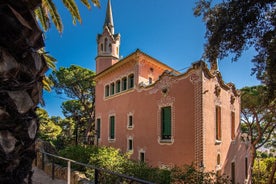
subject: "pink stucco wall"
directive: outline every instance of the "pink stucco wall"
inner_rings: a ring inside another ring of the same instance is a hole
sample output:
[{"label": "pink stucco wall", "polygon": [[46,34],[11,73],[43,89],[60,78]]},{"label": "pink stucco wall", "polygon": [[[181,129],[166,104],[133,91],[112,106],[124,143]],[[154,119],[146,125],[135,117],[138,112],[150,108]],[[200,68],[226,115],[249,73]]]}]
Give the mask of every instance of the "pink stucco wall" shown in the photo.
[{"label": "pink stucco wall", "polygon": [[[245,167],[244,160],[247,155],[249,159],[248,150],[244,144],[240,142],[239,130],[240,116],[240,99],[237,92],[233,86],[224,84],[220,77],[212,74],[210,72],[202,62],[194,65],[185,74],[179,74],[164,72],[166,70],[172,71],[169,67],[140,52],[136,52],[129,57],[119,62],[109,69],[96,77],[96,118],[101,120],[101,133],[100,144],[120,148],[122,152],[127,152],[128,138],[133,139],[133,150],[130,158],[138,160],[140,151],[145,152],[145,159],[148,164],[159,167],[176,165],[180,166],[194,162],[203,165],[206,171],[216,171],[220,170],[224,173],[230,175],[231,173],[231,163],[235,161],[236,167],[236,181],[242,183],[245,178],[244,171]],[[161,122],[161,107],[171,106],[172,110],[172,138],[170,142],[164,142],[160,140]],[[105,98],[105,86],[130,75],[134,74],[135,84],[133,88]],[[216,104],[220,106],[222,110],[222,137],[221,142],[216,141],[215,134],[215,108]],[[109,116],[115,116],[115,140],[109,140]],[[235,118],[236,138],[231,141],[231,112],[235,112]],[[127,128],[128,115],[133,115],[133,128]],[[149,76],[153,78],[154,83],[150,85],[145,83],[141,85]],[[221,90],[218,96],[214,93],[217,84]],[[217,155],[220,155],[220,164],[217,163]],[[231,96],[236,98],[231,104]]]}]

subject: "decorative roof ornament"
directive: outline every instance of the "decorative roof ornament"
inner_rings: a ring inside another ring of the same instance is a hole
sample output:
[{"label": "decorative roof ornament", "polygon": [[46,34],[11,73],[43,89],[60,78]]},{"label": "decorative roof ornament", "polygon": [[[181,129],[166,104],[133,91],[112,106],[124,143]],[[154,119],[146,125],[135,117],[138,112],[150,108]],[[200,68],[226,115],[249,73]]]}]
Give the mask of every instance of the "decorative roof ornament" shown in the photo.
[{"label": "decorative roof ornament", "polygon": [[214,92],[217,97],[219,97],[220,93],[221,93],[221,89],[219,85],[215,85],[215,91]]},{"label": "decorative roof ornament", "polygon": [[112,34],[114,34],[114,25],[113,20],[112,9],[110,0],[108,0],[108,2],[106,12],[106,16],[104,24],[104,28],[107,26],[109,30],[111,33]]},{"label": "decorative roof ornament", "polygon": [[218,66],[218,59],[213,59],[215,60],[212,60],[210,64],[211,66],[211,71],[214,72],[219,71]]}]

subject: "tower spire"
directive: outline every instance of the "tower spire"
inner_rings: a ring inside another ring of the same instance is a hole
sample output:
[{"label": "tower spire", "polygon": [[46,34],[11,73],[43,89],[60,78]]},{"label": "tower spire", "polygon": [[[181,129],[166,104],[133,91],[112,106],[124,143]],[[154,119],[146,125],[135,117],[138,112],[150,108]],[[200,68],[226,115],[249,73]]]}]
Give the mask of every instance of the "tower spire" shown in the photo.
[{"label": "tower spire", "polygon": [[104,25],[104,29],[106,25],[107,26],[109,30],[113,35],[114,33],[114,27],[113,20],[112,9],[110,0],[108,0],[108,2],[106,12],[106,16]]}]

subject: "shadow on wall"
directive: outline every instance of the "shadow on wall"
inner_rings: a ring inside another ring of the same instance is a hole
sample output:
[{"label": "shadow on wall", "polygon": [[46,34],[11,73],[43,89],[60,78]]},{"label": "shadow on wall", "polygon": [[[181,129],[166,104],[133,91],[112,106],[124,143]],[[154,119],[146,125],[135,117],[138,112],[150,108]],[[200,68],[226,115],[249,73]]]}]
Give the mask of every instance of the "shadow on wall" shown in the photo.
[{"label": "shadow on wall", "polygon": [[[248,136],[244,135],[239,131],[238,132],[234,140],[232,140],[232,141],[225,160],[223,166],[223,173],[229,176],[232,181],[233,177],[235,181],[235,183],[251,183],[251,172],[252,172],[250,168],[251,163],[250,140],[246,137]],[[240,130],[240,127],[237,129]]]}]

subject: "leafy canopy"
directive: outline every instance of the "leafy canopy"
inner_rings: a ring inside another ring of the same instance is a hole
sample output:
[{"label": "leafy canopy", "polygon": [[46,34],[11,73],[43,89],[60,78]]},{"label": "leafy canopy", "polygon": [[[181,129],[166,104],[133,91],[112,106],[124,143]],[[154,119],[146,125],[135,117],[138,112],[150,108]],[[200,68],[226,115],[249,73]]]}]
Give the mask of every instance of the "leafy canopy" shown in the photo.
[{"label": "leafy canopy", "polygon": [[[260,85],[261,86],[246,87],[241,90],[241,111],[242,131],[248,133],[251,139],[251,147],[253,155],[252,156],[252,164],[254,164],[256,150],[269,143],[273,142],[273,137],[275,137],[276,127],[276,101],[269,102],[271,101],[266,100],[267,93],[267,87]],[[275,139],[274,142],[275,145]]]},{"label": "leafy canopy", "polygon": [[91,70],[74,65],[72,65],[68,68],[62,67],[57,71],[53,71],[49,78],[53,81],[55,90],[58,94],[65,95],[71,99],[62,103],[62,111],[65,117],[70,118],[75,121],[75,130],[77,136],[79,128],[85,138],[88,140],[88,138],[93,131],[94,127],[94,116],[95,88],[95,84],[94,80],[95,72],[91,71]]},{"label": "leafy canopy", "polygon": [[255,48],[257,55],[252,60],[255,65],[253,72],[257,74],[257,78],[266,84],[269,88],[269,97],[276,97],[276,28],[275,30],[276,22],[276,4],[275,0],[226,0],[213,6],[210,0],[198,0],[194,9],[194,16],[202,16],[207,28],[206,35],[207,42],[205,45],[204,55],[203,57],[213,63],[217,58],[221,59],[233,54],[233,60],[236,61],[241,56],[243,51],[251,47]]}]

